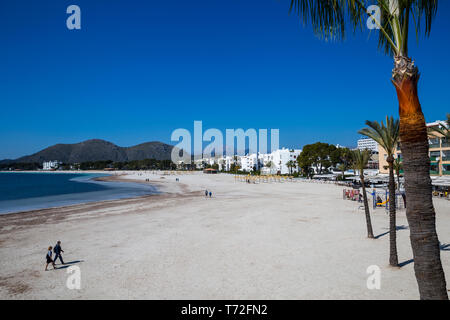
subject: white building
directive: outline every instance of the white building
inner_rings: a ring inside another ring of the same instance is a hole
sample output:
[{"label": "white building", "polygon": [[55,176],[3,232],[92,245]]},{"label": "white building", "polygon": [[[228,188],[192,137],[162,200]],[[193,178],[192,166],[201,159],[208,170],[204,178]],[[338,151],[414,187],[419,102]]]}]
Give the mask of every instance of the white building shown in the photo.
[{"label": "white building", "polygon": [[[286,174],[298,172],[297,159],[301,152],[301,150],[292,150],[285,148],[274,151],[269,154],[250,154],[243,156],[228,156],[216,158],[205,158],[195,161],[197,168],[202,168],[204,164],[218,164],[220,170],[231,171],[231,165],[236,164],[240,167],[239,171],[251,172],[255,170],[261,170],[261,174]],[[289,161],[293,161],[294,167],[290,168],[287,165]]]},{"label": "white building", "polygon": [[357,141],[357,149],[361,150],[368,149],[374,152],[378,152],[378,143],[372,139],[370,138],[362,138]]},{"label": "white building", "polygon": [[61,162],[56,160],[54,161],[43,162],[43,170],[54,170],[58,168],[61,163]]},{"label": "white building", "polygon": [[[301,150],[291,150],[286,148],[275,150],[275,151],[269,154],[252,154],[244,156],[238,156],[238,162],[240,166],[242,171],[251,172],[256,168],[256,170],[261,170],[261,174],[278,174],[276,173],[286,174],[298,172],[297,162],[297,158],[301,152]],[[293,161],[294,167],[290,168],[288,166],[289,161]]]},{"label": "white building", "polygon": [[271,154],[260,154],[259,156],[259,160],[261,173],[266,175],[271,174],[276,174],[277,172],[277,168],[274,163],[273,160],[273,153],[269,153]]},{"label": "white building", "polygon": [[258,157],[256,154],[251,154],[249,155],[240,157],[240,162],[241,170],[244,171],[249,172],[254,171],[254,169],[255,167],[257,171],[258,170],[260,166],[259,164]]},{"label": "white building", "polygon": [[[282,174],[287,174],[291,173],[298,172],[297,159],[301,152],[301,150],[292,150],[285,148],[272,152],[271,162],[275,168],[277,173],[279,172]],[[293,168],[289,168],[288,165],[289,161],[293,162],[295,166]]]},{"label": "white building", "polygon": [[231,171],[231,167],[234,162],[235,162],[234,157],[229,156],[225,156],[218,159],[219,170],[222,171],[222,170],[227,171]]}]

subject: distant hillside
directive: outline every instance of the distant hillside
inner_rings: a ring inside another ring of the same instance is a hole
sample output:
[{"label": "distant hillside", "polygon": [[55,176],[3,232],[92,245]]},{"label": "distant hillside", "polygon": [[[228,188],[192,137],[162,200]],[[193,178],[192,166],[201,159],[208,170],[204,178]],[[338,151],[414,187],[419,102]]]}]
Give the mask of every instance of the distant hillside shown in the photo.
[{"label": "distant hillside", "polygon": [[14,160],[5,160],[5,162],[16,162],[27,163],[36,162],[41,163],[45,161],[56,160],[66,163],[78,163],[90,161],[113,160],[111,161],[119,162],[148,159],[167,160],[171,158],[171,153],[173,146],[159,142],[150,142],[130,147],[120,147],[110,142],[97,139],[94,139],[74,144],[57,144],[31,155],[22,157]]}]

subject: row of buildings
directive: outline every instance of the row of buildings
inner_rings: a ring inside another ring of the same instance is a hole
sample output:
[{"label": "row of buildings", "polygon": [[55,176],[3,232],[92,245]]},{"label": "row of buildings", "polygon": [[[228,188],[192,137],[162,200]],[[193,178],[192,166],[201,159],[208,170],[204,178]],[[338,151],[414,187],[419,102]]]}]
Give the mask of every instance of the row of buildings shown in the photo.
[{"label": "row of buildings", "polygon": [[283,149],[276,150],[270,153],[255,153],[242,156],[237,155],[235,156],[225,156],[199,159],[194,162],[198,170],[201,169],[207,165],[212,166],[217,165],[218,170],[231,171],[236,165],[240,171],[248,172],[259,171],[263,174],[290,174],[298,172],[297,158],[300,154],[302,150],[282,148]]},{"label": "row of buildings", "polygon": [[[430,174],[442,176],[445,175],[450,175],[450,141],[445,137],[433,131],[429,135],[429,153],[431,165],[430,168]],[[387,152],[373,140],[368,138],[363,138],[358,140],[357,145],[357,149],[370,149],[374,155],[377,155],[379,173],[384,174],[388,174],[387,164]],[[427,124],[427,128],[447,128],[447,125],[445,121],[436,121]],[[395,151],[395,157],[402,159],[401,147],[401,143],[399,143]]]}]

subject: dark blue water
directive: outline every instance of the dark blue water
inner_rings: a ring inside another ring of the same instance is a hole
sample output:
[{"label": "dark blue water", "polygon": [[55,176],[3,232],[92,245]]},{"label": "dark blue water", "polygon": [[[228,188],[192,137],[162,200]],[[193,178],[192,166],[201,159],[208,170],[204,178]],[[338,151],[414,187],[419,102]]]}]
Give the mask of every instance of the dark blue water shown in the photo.
[{"label": "dark blue water", "polygon": [[157,189],[153,186],[134,183],[122,182],[110,182],[94,181],[93,178],[103,176],[102,174],[79,174],[57,173],[24,173],[20,172],[4,173],[0,173],[0,214],[22,211],[40,209],[88,202],[108,200],[128,198],[157,193]]},{"label": "dark blue water", "polygon": [[60,174],[53,173],[49,174],[41,173],[0,173],[0,201],[31,198],[55,195],[98,191],[108,189],[105,186],[92,183],[82,183],[73,179],[83,177],[82,175],[76,174]]}]

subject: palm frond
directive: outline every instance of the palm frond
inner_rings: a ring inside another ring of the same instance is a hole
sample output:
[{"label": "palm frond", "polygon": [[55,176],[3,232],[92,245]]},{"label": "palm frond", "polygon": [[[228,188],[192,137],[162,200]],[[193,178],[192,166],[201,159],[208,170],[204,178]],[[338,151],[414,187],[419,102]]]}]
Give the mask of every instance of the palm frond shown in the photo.
[{"label": "palm frond", "polygon": [[363,171],[367,166],[371,156],[371,151],[367,149],[363,150],[362,150],[357,149],[352,151],[353,167],[358,170],[362,173]]},{"label": "palm frond", "polygon": [[343,7],[344,1],[340,0],[291,0],[289,12],[295,12],[302,22],[304,24],[311,22],[314,33],[318,36],[325,39],[335,39],[340,40],[345,38],[345,30],[344,9]]},{"label": "palm frond", "polygon": [[382,121],[381,124],[376,121],[371,121],[367,120],[366,123],[367,127],[362,129],[357,132],[376,141],[382,148],[386,150],[388,156],[392,156],[396,149],[399,139],[399,120],[395,119],[392,117],[386,117],[386,125]]},{"label": "palm frond", "polygon": [[403,165],[400,159],[400,158],[397,157],[394,161],[393,166],[394,171],[398,174],[399,174],[403,167]]},{"label": "palm frond", "polygon": [[341,40],[345,38],[347,28],[351,28],[354,32],[358,30],[364,30],[366,20],[373,15],[367,12],[370,5],[377,5],[380,9],[380,21],[375,21],[380,31],[378,42],[379,49],[390,55],[408,55],[408,47],[409,29],[411,21],[410,17],[413,16],[413,24],[418,39],[418,34],[423,31],[425,37],[430,35],[431,27],[437,12],[438,0],[291,0],[289,12],[295,12],[303,24],[311,23],[315,34],[321,38],[328,39]]}]

